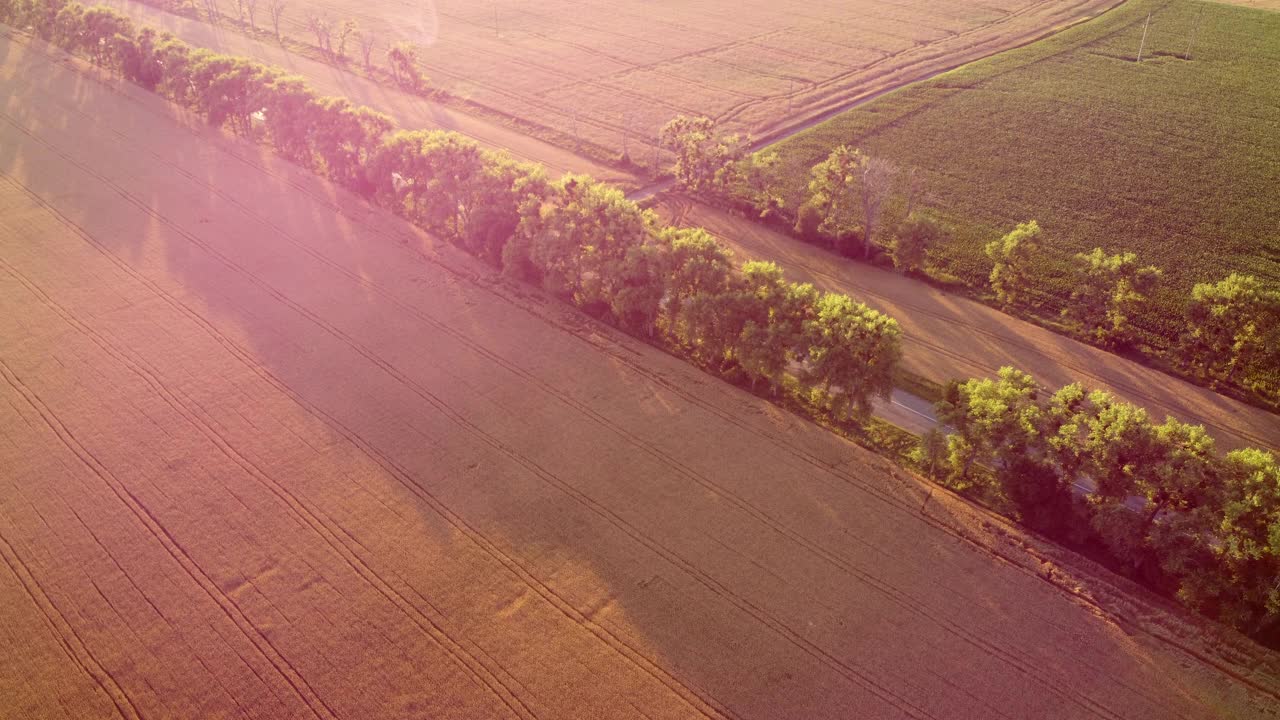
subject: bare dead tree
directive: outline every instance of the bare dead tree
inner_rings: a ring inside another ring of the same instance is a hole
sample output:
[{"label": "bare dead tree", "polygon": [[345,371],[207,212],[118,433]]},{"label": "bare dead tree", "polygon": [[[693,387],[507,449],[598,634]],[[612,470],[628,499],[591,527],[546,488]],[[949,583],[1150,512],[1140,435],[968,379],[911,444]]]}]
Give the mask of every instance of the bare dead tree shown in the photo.
[{"label": "bare dead tree", "polygon": [[871,250],[884,202],[892,194],[897,168],[890,160],[877,157],[866,157],[860,165],[860,188],[864,219],[864,259],[870,259]]},{"label": "bare dead tree", "polygon": [[287,0],[268,0],[268,8],[271,18],[275,34],[278,39],[282,39],[281,35],[280,26],[282,15],[287,5]]},{"label": "bare dead tree", "polygon": [[259,0],[243,0],[249,24],[252,30],[256,33],[256,12],[259,4]]},{"label": "bare dead tree", "polygon": [[245,0],[235,0],[235,4],[237,16],[237,21],[242,24],[245,23],[245,8],[244,6]]},{"label": "bare dead tree", "polygon": [[313,32],[316,38],[316,45],[326,54],[331,54],[332,26],[328,18],[319,15],[314,13],[308,13],[306,20],[308,28]]},{"label": "bare dead tree", "polygon": [[337,56],[344,59],[346,56],[347,45],[348,41],[352,35],[357,33],[357,25],[355,21],[350,19],[345,19],[339,27],[338,32]]},{"label": "bare dead tree", "polygon": [[374,46],[378,44],[378,36],[367,30],[357,35],[357,40],[360,41],[360,55],[365,61],[365,69],[368,70],[374,69]]},{"label": "bare dead tree", "polygon": [[216,24],[219,17],[219,13],[216,4],[216,0],[204,0],[204,4],[206,13],[210,22]]}]

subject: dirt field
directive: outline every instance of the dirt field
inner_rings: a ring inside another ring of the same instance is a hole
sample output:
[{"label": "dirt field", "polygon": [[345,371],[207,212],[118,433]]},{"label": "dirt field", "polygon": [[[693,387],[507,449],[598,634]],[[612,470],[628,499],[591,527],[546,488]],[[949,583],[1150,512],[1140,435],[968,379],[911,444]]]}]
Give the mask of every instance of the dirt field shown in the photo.
[{"label": "dirt field", "polygon": [[1111,393],[1146,408],[1157,421],[1169,415],[1184,421],[1205,425],[1223,450],[1249,446],[1280,451],[1280,417],[1005,314],[983,304],[953,295],[897,274],[859,264],[777,233],[762,225],[674,196],[659,211],[663,217],[678,223],[707,228],[742,257],[774,261],[784,268],[790,278],[832,291],[847,293],[896,318],[904,330],[904,368],[939,383],[954,378],[993,376],[1002,365],[1012,365],[1031,373],[1041,384],[1055,388],[1075,381]]},{"label": "dirt field", "polygon": [[532,293],[499,282],[477,264],[295,168],[208,130],[137,88],[90,79],[77,65],[0,36],[0,569],[0,715],[7,718],[170,717],[487,717],[1280,718],[1280,657],[1116,588],[1112,579],[1028,539],[991,517],[894,471],[882,460]]},{"label": "dirt field", "polygon": [[[435,85],[508,113],[579,134],[582,138],[619,150],[625,142],[636,158],[649,151],[658,128],[679,113],[708,115],[723,120],[730,129],[761,136],[884,88],[914,80],[1029,40],[1114,5],[1116,0],[957,0],[887,3],[870,0],[764,1],[752,2],[619,0],[588,3],[566,0],[530,4],[521,0],[442,0],[408,3],[397,0],[312,0],[288,5],[282,20],[285,34],[316,43],[306,21],[310,12],[329,17],[335,24],[352,18],[383,41],[406,40],[421,46],[421,58]],[[235,3],[219,0],[221,11],[235,16]],[[265,8],[258,23],[270,26]]]}]

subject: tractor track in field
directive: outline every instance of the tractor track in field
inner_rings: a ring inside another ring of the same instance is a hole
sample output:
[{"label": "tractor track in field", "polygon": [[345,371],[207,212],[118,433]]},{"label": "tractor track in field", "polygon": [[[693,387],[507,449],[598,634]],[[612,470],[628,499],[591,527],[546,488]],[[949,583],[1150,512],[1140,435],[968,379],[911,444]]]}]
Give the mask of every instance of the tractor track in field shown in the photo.
[{"label": "tractor track in field", "polygon": [[[545,482],[586,507],[635,541],[682,570],[715,594],[725,598],[737,607],[821,662],[890,703],[897,705],[913,718],[931,718],[907,699],[897,696],[873,680],[862,670],[838,658],[807,640],[769,613],[743,597],[737,595],[676,552],[650,537],[613,511],[474,424],[429,390],[414,381],[340,329],[276,290],[262,279],[153,209],[108,178],[100,175],[29,131],[6,114],[0,113],[7,122],[98,181],[115,189],[120,195],[188,241],[199,247],[251,281],[275,299],[342,341],[367,360],[434,407],[459,427],[508,457]],[[287,494],[283,488],[278,488],[282,500],[296,511],[301,503]],[[261,470],[249,465],[250,474],[265,484],[273,483]],[[211,436],[222,449],[226,444]],[[91,236],[81,234],[87,241]]]},{"label": "tractor track in field", "polygon": [[[783,538],[822,558],[836,568],[906,607],[910,607],[921,616],[979,648],[1005,660],[1011,667],[1041,681],[1048,692],[1057,693],[1050,682],[1039,676],[1031,664],[1011,650],[993,645],[974,634],[967,632],[945,619],[934,615],[921,605],[910,600],[900,589],[876,580],[869,572],[850,564],[848,560],[788,528],[768,513],[726,487],[717,483],[568,395],[558,390],[499,354],[391,294],[384,289],[317,252],[295,237],[285,228],[257,213],[230,195],[209,184],[150,149],[136,146],[139,152],[153,157],[159,162],[242,210],[306,253],[355,283],[378,294],[439,332],[445,333],[478,355],[495,363],[552,398],[613,432],[630,444],[660,461],[676,473],[726,499],[738,510],[762,522]],[[98,123],[95,118],[79,112],[86,123]],[[321,202],[327,202],[304,188],[298,189]],[[128,142],[128,137],[107,127],[123,141]],[[477,278],[462,276],[475,284]],[[140,358],[133,358],[136,363],[145,362]]]},{"label": "tractor track in field", "polygon": [[[727,499],[740,511],[766,524],[782,537],[822,558],[832,566],[868,585],[897,603],[903,604],[944,630],[1005,661],[1011,667],[1041,682],[1046,690],[1057,695],[1059,693],[1049,681],[1038,675],[1031,663],[1017,656],[1017,652],[994,645],[976,635],[957,628],[956,624],[934,615],[917,603],[914,603],[895,587],[877,581],[867,572],[849,564],[848,561],[785,527],[765,512],[721,485],[717,484],[505,359],[310,248],[289,233],[288,230],[251,210],[228,194],[210,185],[183,168],[165,160],[160,154],[139,146],[138,151],[150,155],[177,173],[204,187],[211,193],[240,208],[301,250],[356,283],[376,292],[439,331],[444,332],[478,354],[536,386],[551,397],[608,428],[625,440],[667,465],[675,472]],[[277,297],[330,332],[340,336],[358,352],[394,375],[398,380],[420,394],[427,390],[409,384],[412,381],[394,370],[394,367],[374,355],[340,330],[320,323],[319,319],[279,294]],[[534,461],[503,445],[498,439],[484,435],[485,441],[511,455],[513,459],[541,475],[565,491],[568,485],[537,465]],[[164,216],[152,215],[241,273],[249,273],[209,246],[181,229]],[[682,564],[687,569],[693,567],[669,550],[651,540],[640,530],[628,524],[627,531],[642,542],[654,543],[650,548],[666,556],[678,558],[677,565]],[[569,494],[598,512],[604,510],[612,521],[627,522],[607,509],[570,490]],[[144,207],[144,202],[110,180],[97,175],[99,180],[116,188],[116,190],[149,213],[153,211]],[[281,497],[302,516],[297,506],[305,506],[304,502],[292,496]],[[443,412],[453,414],[447,404],[431,395],[429,400]],[[1095,707],[1091,711],[1100,717],[1118,717],[1103,707]],[[768,622],[781,631],[786,627],[781,621],[769,615]],[[835,662],[837,667],[844,664],[834,657],[821,652],[814,656],[826,658],[828,662]],[[743,598],[737,598],[745,607],[751,607],[751,614],[766,612],[753,606]],[[255,282],[274,295],[276,292],[255,276],[250,277]],[[454,421],[474,432],[464,418],[456,417]],[[64,154],[64,160],[77,165],[87,172],[92,172]],[[1081,702],[1066,694],[1059,694],[1065,702]],[[309,522],[324,524],[324,519],[304,517]],[[85,122],[96,123],[93,117],[80,113]],[[270,479],[258,469],[259,479],[265,483]],[[107,127],[123,141],[129,138]],[[326,538],[336,551],[340,551],[334,540]],[[701,578],[710,583],[716,582],[710,577]],[[287,490],[281,487],[275,490],[287,494]],[[1086,701],[1083,709],[1091,710]],[[902,506],[904,512],[913,512]],[[135,357],[134,362],[143,362]],[[59,152],[49,144],[51,150]],[[466,278],[475,281],[473,276]],[[17,123],[9,118],[11,124]]]},{"label": "tractor track in field", "polygon": [[[310,418],[296,430],[277,420],[282,450],[301,443],[320,453],[327,433],[347,444],[414,500],[398,507],[391,496],[366,487],[362,477],[350,477],[371,499],[358,507],[399,514],[418,504],[456,533],[476,559],[503,569],[531,597],[560,614],[554,624],[567,636],[591,636],[621,661],[608,660],[631,677],[644,677],[651,698],[666,697],[681,703],[679,712],[730,718],[755,716],[741,709],[747,700],[736,687],[708,677],[699,661],[664,659],[662,648],[603,611],[613,599],[573,601],[569,576],[543,575],[557,566],[501,536],[500,514],[471,516],[482,508],[448,488],[438,489],[418,477],[430,467],[401,450],[396,433],[380,435],[376,423],[365,433],[362,413],[328,410],[308,376],[324,371],[304,358],[275,370],[258,359],[268,348],[255,348],[240,336],[232,317],[214,317],[192,305],[199,302],[200,284],[188,272],[210,272],[210,282],[228,283],[248,305],[279,307],[255,329],[267,335],[283,329],[291,340],[319,353],[350,357],[350,373],[379,378],[369,389],[413,398],[386,416],[389,422],[413,412],[431,420],[411,430],[430,440],[425,428],[435,427],[476,458],[493,457],[499,462],[487,472],[509,472],[509,485],[524,488],[530,501],[546,497],[558,513],[596,529],[583,540],[610,546],[601,563],[641,557],[647,573],[685,590],[671,599],[716,609],[753,638],[779,658],[790,658],[791,667],[808,667],[845,690],[884,703],[885,710],[916,718],[941,718],[936,702],[918,694],[930,686],[986,717],[1018,717],[986,689],[930,667],[916,678],[894,677],[829,636],[815,635],[796,620],[816,612],[838,612],[867,604],[916,629],[909,637],[923,649],[939,642],[953,652],[995,669],[1005,686],[1027,688],[1071,714],[1107,718],[1130,717],[1125,708],[1144,707],[1164,717],[1203,718],[1182,709],[1180,702],[1136,679],[1142,674],[1088,672],[1086,683],[1063,683],[1070,661],[1045,663],[1032,646],[1018,645],[1017,631],[996,621],[989,600],[971,592],[978,586],[940,572],[923,595],[911,579],[932,572],[924,558],[954,557],[971,569],[990,566],[1006,583],[1030,589],[1038,604],[1091,607],[1091,600],[1057,588],[1047,589],[1025,558],[1016,558],[955,516],[936,509],[932,514],[910,496],[923,490],[912,478],[902,479],[876,464],[857,466],[846,456],[848,450],[825,459],[818,451],[827,445],[800,441],[798,433],[826,434],[799,420],[778,418],[790,432],[783,433],[742,411],[756,400],[745,398],[667,358],[646,347],[537,294],[497,278],[467,260],[456,260],[451,249],[428,251],[413,233],[383,229],[399,223],[380,223],[376,211],[342,193],[317,192],[325,184],[296,175],[284,163],[248,157],[232,150],[239,144],[183,126],[173,133],[215,148],[183,165],[149,148],[118,126],[85,111],[84,99],[74,102],[51,92],[41,107],[45,117],[72,117],[70,128],[41,122],[26,123],[3,111],[0,122],[22,147],[20,170],[0,166],[0,177],[10,197],[30,200],[30,211],[48,214],[45,228],[59,223],[67,230],[48,235],[62,238],[58,258],[92,257],[99,268],[115,268],[134,290],[120,298],[135,303],[145,295],[149,318],[177,317],[173,338],[209,336],[191,347],[225,348],[227,359],[207,364],[215,373],[206,382],[250,378],[230,386],[248,399],[259,380],[285,403]],[[63,323],[84,338],[84,364],[99,356],[110,359],[111,375],[127,379],[127,386],[158,408],[157,418],[172,416],[181,419],[173,431],[188,436],[234,474],[228,476],[223,490],[241,501],[245,512],[281,516],[279,529],[296,527],[297,540],[314,548],[323,565],[331,559],[335,580],[347,577],[346,587],[372,605],[397,613],[396,625],[412,633],[414,627],[463,672],[477,689],[464,691],[478,696],[482,692],[510,714],[523,717],[547,716],[532,700],[530,661],[540,666],[537,658],[515,659],[471,634],[477,627],[454,625],[447,599],[424,589],[385,554],[388,548],[367,533],[380,525],[345,521],[359,519],[341,509],[354,500],[345,494],[329,499],[327,486],[291,480],[255,446],[242,445],[251,433],[270,433],[272,424],[260,428],[253,408],[261,406],[264,420],[277,400],[265,398],[257,405],[242,405],[240,396],[225,408],[204,400],[177,380],[183,357],[144,353],[125,340],[142,331],[157,332],[161,326],[101,323],[83,297],[63,298],[41,284],[62,288],[77,268],[60,269],[18,244],[0,260],[0,274],[12,279],[4,284],[45,319],[44,332],[62,332]],[[547,326],[559,343],[638,379],[620,382],[624,388],[650,386],[660,402],[686,405],[758,451],[780,458],[803,490],[829,496],[862,496],[858,506],[874,501],[866,511],[882,535],[909,522],[917,527],[916,535],[932,537],[929,553],[910,543],[879,547],[857,533],[835,536],[821,528],[798,524],[797,518],[814,517],[784,503],[772,506],[760,483],[721,473],[699,464],[703,458],[650,433],[659,426],[618,420],[622,405],[600,405],[599,396],[585,397],[548,378],[542,365],[521,361],[498,345],[493,332],[467,332],[456,325],[464,320],[443,307],[415,302],[420,297],[440,297],[457,309],[480,303],[497,309],[479,314],[494,319],[496,330],[508,323],[505,314],[517,314],[519,327]],[[231,568],[203,567],[196,561],[215,546],[197,543],[193,551],[180,543],[200,526],[169,528],[164,521],[179,518],[166,504],[156,509],[146,492],[131,489],[115,464],[128,461],[112,455],[84,458],[77,451],[106,440],[81,438],[78,431],[96,429],[96,420],[82,412],[59,417],[61,408],[42,394],[59,395],[59,388],[42,379],[39,388],[13,385],[26,373],[42,372],[15,353],[22,366],[5,363],[0,369],[16,396],[22,396],[33,411],[23,416],[43,418],[49,431],[91,471],[113,493],[148,533],[228,618],[284,681],[293,684],[293,699],[319,717],[341,712],[325,702],[332,680],[293,665],[256,622],[264,619],[239,606],[239,589],[226,590],[212,576]],[[614,462],[639,460],[637,473],[655,463],[663,483],[639,490],[622,495],[607,491],[596,477],[576,471],[574,463],[529,445],[507,425],[493,426],[485,405],[467,399],[466,390],[434,387],[426,378],[446,378],[471,370],[496,388],[529,387],[539,409],[601,443],[624,449]],[[350,265],[336,258],[346,257],[343,245],[309,242],[302,232],[268,215],[242,193],[209,179],[220,176],[239,177],[243,173],[264,176],[288,192],[282,195],[352,221],[350,232],[375,252],[422,259],[424,268],[409,275],[394,272],[387,277],[403,279],[401,285],[381,283],[369,267]],[[765,545],[818,574],[838,578],[832,582],[861,599],[856,602],[801,593],[784,603],[756,581],[788,584],[804,577],[756,549],[746,550],[729,534],[701,534],[755,566],[757,578],[744,582],[732,563],[708,565],[707,541],[682,536],[681,516],[658,517],[642,503],[626,502],[632,497],[657,499],[670,492],[683,492],[700,513],[686,520],[747,529]],[[343,312],[328,312],[326,303],[288,280],[301,272],[314,286],[327,288],[328,297],[358,297],[387,315],[417,324],[411,336],[444,338],[438,359],[432,355],[411,361],[377,333],[366,333]],[[57,190],[81,172],[94,181],[77,185],[86,189],[97,208],[114,201],[111,219],[118,234],[98,239],[86,220],[61,206],[78,201]],[[1107,611],[1041,610],[1037,607],[1016,610],[1059,628],[1049,632],[1078,633],[1079,621],[1105,628]],[[137,241],[164,244],[170,268],[133,258],[124,244],[141,227],[160,234]],[[189,197],[215,198],[214,206],[226,210],[227,222],[202,231],[194,224],[198,215],[181,215]],[[112,151],[133,162],[83,162],[71,131],[102,139]],[[282,250],[264,254],[236,252],[237,244],[258,235],[271,238]],[[148,201],[146,183],[168,176],[182,185]],[[293,612],[282,584],[265,601],[282,614]],[[122,707],[138,676],[125,674],[119,682],[120,695],[103,690]],[[231,483],[254,489],[246,496],[268,501],[260,507],[244,505]],[[113,605],[110,590],[87,580],[118,615],[129,610]],[[39,80],[11,85],[34,100]],[[964,609],[955,615],[934,608],[942,597]],[[445,279],[440,285],[414,285],[420,272]],[[540,534],[528,539],[536,549],[554,526],[538,524]],[[222,167],[203,175],[188,168],[203,166],[209,158]],[[111,554],[107,544],[76,514],[102,551]],[[1142,642],[1159,648],[1161,636],[1139,633]],[[163,112],[147,111],[152,124],[164,121]],[[455,510],[447,496],[463,500],[466,510]],[[22,326],[0,326],[0,332],[22,332]],[[631,591],[638,619],[643,604]],[[849,544],[833,545],[826,537],[841,537]],[[713,401],[725,394],[738,399],[732,403]],[[884,572],[884,567],[909,567],[905,572]],[[28,277],[23,264],[42,269]],[[277,257],[292,260],[283,268],[275,265]],[[105,676],[81,670],[91,678],[105,682]],[[220,292],[207,285],[208,302]],[[644,706],[629,702],[638,714],[646,714]],[[34,353],[52,338],[31,344]],[[327,480],[340,488],[348,477]],[[149,103],[133,101],[132,113]],[[56,631],[65,648],[70,636]],[[113,270],[94,282],[106,284]],[[304,381],[294,388],[284,377]],[[989,518],[991,525],[1005,527],[999,519]],[[109,666],[114,671],[122,666],[119,660]],[[151,168],[161,171],[152,179]]]}]

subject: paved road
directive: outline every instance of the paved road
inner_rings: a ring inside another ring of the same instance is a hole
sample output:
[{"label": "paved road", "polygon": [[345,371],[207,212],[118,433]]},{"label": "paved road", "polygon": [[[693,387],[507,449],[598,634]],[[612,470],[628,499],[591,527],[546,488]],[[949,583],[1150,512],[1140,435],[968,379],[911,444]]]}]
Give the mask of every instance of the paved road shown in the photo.
[{"label": "paved road", "polygon": [[895,389],[888,402],[876,400],[874,415],[914,434],[920,435],[936,426],[937,420],[931,402],[900,389]]},{"label": "paved road", "polygon": [[683,224],[705,227],[743,257],[777,262],[793,280],[811,282],[822,289],[845,292],[896,318],[904,330],[904,356],[906,369],[940,383],[952,378],[993,375],[1000,366],[1012,365],[1031,373],[1042,384],[1055,388],[1073,381],[1107,391],[1147,409],[1157,420],[1169,416],[1205,425],[1225,450],[1248,446],[1280,450],[1280,417],[1015,318],[979,303],[937,290],[924,283],[853,262],[768,229],[764,226],[700,204],[677,199],[661,208],[662,214]]}]

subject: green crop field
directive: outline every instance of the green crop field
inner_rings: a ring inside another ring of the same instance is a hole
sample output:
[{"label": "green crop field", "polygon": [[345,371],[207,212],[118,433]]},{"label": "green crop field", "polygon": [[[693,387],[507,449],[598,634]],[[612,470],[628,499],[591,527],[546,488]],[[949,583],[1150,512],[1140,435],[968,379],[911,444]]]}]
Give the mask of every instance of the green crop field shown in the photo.
[{"label": "green crop field", "polygon": [[[1218,279],[1232,271],[1247,272],[1271,282],[1280,281],[1280,13],[1182,0],[1136,0],[1060,34],[894,92],[774,146],[782,160],[783,192],[791,209],[803,201],[810,167],[840,143],[850,144],[924,173],[928,202],[952,228],[955,239],[936,253],[934,273],[984,287],[990,267],[982,246],[1023,220],[1037,219],[1049,240],[1033,312],[1053,316],[1070,295],[1070,257],[1099,245],[1110,251],[1129,250],[1166,271],[1164,287],[1136,320],[1147,340],[1163,346],[1180,331],[1183,303],[1194,282]],[[1141,63],[1135,62],[1149,14],[1150,25]]]}]

